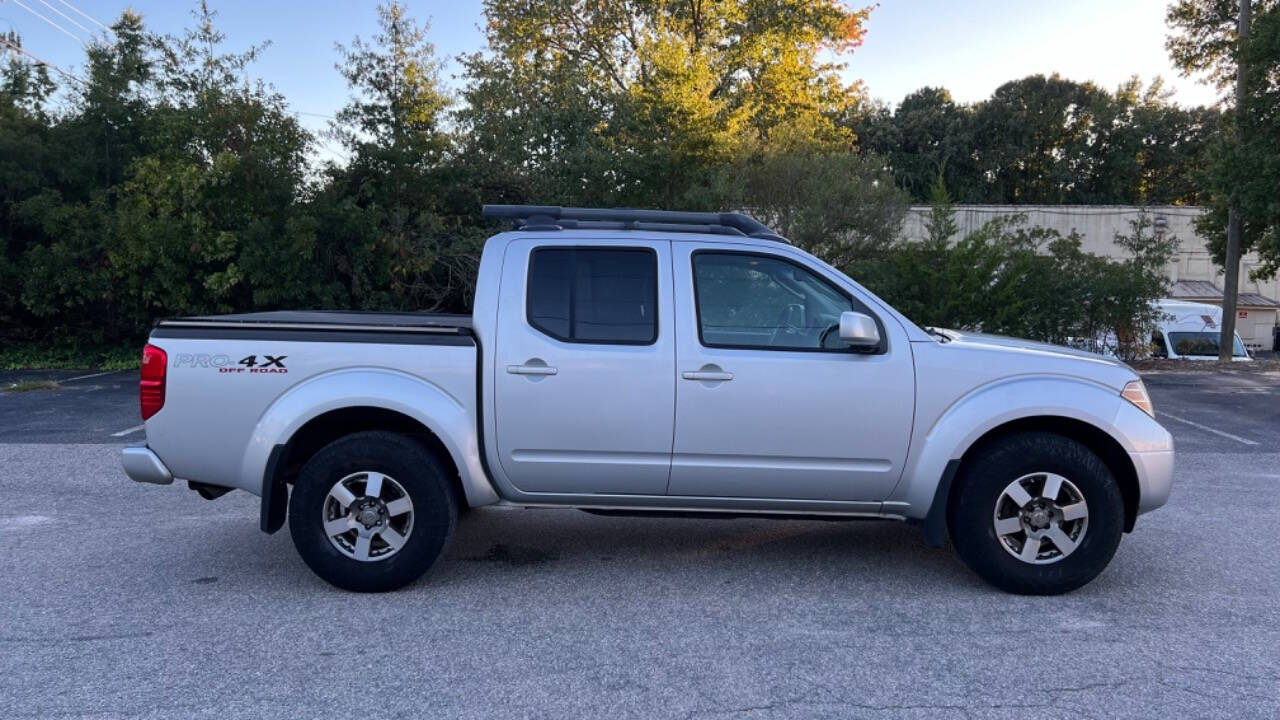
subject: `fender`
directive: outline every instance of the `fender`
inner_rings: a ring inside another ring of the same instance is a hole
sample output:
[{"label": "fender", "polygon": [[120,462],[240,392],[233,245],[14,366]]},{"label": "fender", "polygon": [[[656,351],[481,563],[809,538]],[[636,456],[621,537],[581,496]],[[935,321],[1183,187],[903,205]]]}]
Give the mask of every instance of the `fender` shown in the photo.
[{"label": "fender", "polygon": [[1083,379],[1060,375],[1022,375],[1002,379],[976,388],[952,403],[926,427],[918,427],[913,433],[912,451],[907,461],[903,476],[885,504],[886,509],[897,508],[908,518],[921,519],[928,513],[941,481],[948,478],[948,463],[952,463],[952,473],[966,451],[987,432],[1008,422],[1029,417],[1052,416],[1072,418],[1100,429],[1112,437],[1128,452],[1134,451],[1129,439],[1115,431],[1114,422],[1123,400],[1117,390]]},{"label": "fender", "polygon": [[265,493],[264,480],[273,447],[287,443],[306,422],[329,411],[358,406],[376,407],[397,412],[418,421],[438,437],[457,466],[467,502],[472,506],[491,504],[499,499],[481,467],[474,414],[457,399],[425,379],[391,369],[365,367],[339,370],[315,376],[291,388],[272,403],[263,414],[254,429],[241,464],[241,487],[259,496]]}]

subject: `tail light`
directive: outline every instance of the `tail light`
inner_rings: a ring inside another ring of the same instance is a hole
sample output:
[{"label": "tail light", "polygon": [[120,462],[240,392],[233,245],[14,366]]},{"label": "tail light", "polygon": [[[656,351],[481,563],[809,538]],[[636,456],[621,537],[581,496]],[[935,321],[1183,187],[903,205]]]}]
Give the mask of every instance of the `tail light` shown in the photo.
[{"label": "tail light", "polygon": [[165,390],[167,359],[167,354],[162,349],[149,344],[144,347],[141,361],[140,402],[141,417],[145,421],[162,409],[165,401]]}]

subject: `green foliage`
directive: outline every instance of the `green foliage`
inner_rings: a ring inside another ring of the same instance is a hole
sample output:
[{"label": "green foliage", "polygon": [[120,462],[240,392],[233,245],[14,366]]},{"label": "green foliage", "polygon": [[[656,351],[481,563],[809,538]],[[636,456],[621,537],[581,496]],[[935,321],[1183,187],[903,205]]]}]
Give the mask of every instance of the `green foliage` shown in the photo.
[{"label": "green foliage", "polygon": [[898,184],[919,201],[928,201],[931,184],[940,173],[957,201],[968,203],[1025,204],[1140,204],[1197,203],[1199,197],[1194,171],[1210,138],[1218,131],[1219,118],[1216,110],[1175,106],[1158,78],[1145,89],[1134,78],[1113,92],[1058,77],[1034,75],[999,86],[989,99],[969,106],[955,103],[945,89],[925,88],[908,95],[894,111],[881,107],[865,108],[852,122],[863,152],[884,157]]},{"label": "green foliage", "polygon": [[103,345],[88,343],[76,338],[63,338],[56,340],[0,344],[0,370],[49,369],[80,369],[91,368],[105,370],[126,370],[139,368],[140,362],[140,351],[138,345],[131,343],[127,345]]},{"label": "green foliage", "polygon": [[900,241],[879,256],[858,261],[847,271],[906,315],[920,324],[1032,338],[1060,344],[1076,344],[1097,350],[1100,343],[1123,358],[1135,357],[1157,316],[1151,304],[1168,292],[1163,268],[1176,254],[1176,239],[1155,236],[1145,215],[1134,221],[1130,235],[1117,235],[1116,242],[1126,251],[1127,259],[1118,261],[1083,252],[1079,236],[1026,225],[1026,216],[1009,216],[990,221],[973,233],[957,238],[954,214],[944,190],[936,185],[934,205],[928,223],[928,237],[918,242]]},{"label": "green foliage", "polygon": [[734,2],[647,0],[617,4],[586,0],[486,0],[488,51],[464,58],[469,82],[459,119],[468,141],[464,153],[483,166],[485,176],[505,187],[502,196],[548,202],[575,200],[585,204],[684,207],[695,204],[725,165],[750,146],[768,145],[779,150],[819,147],[829,150],[850,148],[852,136],[834,121],[859,95],[839,79],[840,65],[826,60],[828,50],[844,51],[859,43],[869,10],[851,11],[835,0],[741,0]]},{"label": "green foliage", "polygon": [[[1238,59],[1237,37],[1239,16],[1239,0],[1175,0],[1167,10],[1166,21],[1173,31],[1166,41],[1166,47],[1175,66],[1185,75],[1196,73],[1207,73],[1209,79],[1221,90],[1226,90],[1235,82]],[[1279,4],[1274,0],[1252,0],[1251,5],[1254,22],[1273,12]]]},{"label": "green foliage", "polygon": [[1242,105],[1230,108],[1225,129],[1212,143],[1203,180],[1207,190],[1205,198],[1210,211],[1196,220],[1197,233],[1207,238],[1216,263],[1224,266],[1228,209],[1233,203],[1243,215],[1242,254],[1256,250],[1261,261],[1251,275],[1258,280],[1274,277],[1280,268],[1280,1],[1253,2],[1251,30],[1242,58],[1237,49],[1238,6],[1233,1],[1181,0],[1170,9],[1169,19],[1176,32],[1167,42],[1172,56],[1185,72],[1208,72],[1221,89],[1234,82],[1237,65],[1243,60],[1246,70],[1246,94]]},{"label": "green foliage", "polygon": [[358,39],[348,48],[338,46],[344,60],[338,67],[354,94],[331,125],[331,135],[345,146],[350,155],[346,165],[331,164],[324,170],[324,184],[311,204],[311,214],[317,223],[321,251],[343,305],[364,309],[451,310],[466,308],[474,287],[473,272],[484,227],[477,221],[474,200],[449,189],[456,171],[452,168],[453,138],[443,127],[450,101],[440,86],[434,48],[426,39],[426,30],[407,17],[401,5],[379,7],[380,32],[370,44]]},{"label": "green foliage", "polygon": [[764,152],[748,156],[725,167],[715,183],[707,207],[742,207],[800,247],[816,254],[837,266],[848,265],[856,258],[881,253],[897,235],[906,211],[907,199],[874,160],[847,153],[832,154],[811,150],[790,152]]},{"label": "green foliage", "polygon": [[[307,150],[311,141],[273,90],[243,81],[244,71],[259,49],[232,56],[216,52],[224,38],[213,25],[214,15],[202,2],[195,13],[197,26],[180,38],[148,35],[137,15],[127,11],[114,25],[116,43],[89,47],[89,83],[68,88],[72,100],[64,116],[42,117],[31,100],[3,102],[5,121],[35,135],[22,164],[39,177],[13,185],[0,212],[7,218],[5,258],[21,268],[20,296],[8,297],[4,313],[15,339],[33,339],[50,330],[72,333],[91,344],[137,338],[156,316],[307,304],[323,300],[325,287],[314,256],[314,220],[304,213]],[[4,168],[6,178],[23,174],[16,168]]]},{"label": "green foliage", "polygon": [[[150,33],[137,13],[126,10],[113,25],[114,42],[89,45],[81,82],[56,84],[45,69],[11,58],[0,74],[0,364],[133,364],[115,349],[139,341],[156,316],[292,307],[465,311],[471,301],[481,241],[495,230],[478,216],[482,202],[747,210],[925,322],[1063,340],[1142,323],[1140,299],[1152,296],[1160,251],[1135,229],[1132,263],[1107,262],[1080,252],[1078,240],[1005,220],[958,239],[951,202],[1195,202],[1201,190],[1192,168],[1219,126],[1217,111],[1173,106],[1160,86],[1130,83],[1113,93],[1054,77],[1035,76],[1005,84],[982,104],[958,105],[943,89],[923,88],[893,110],[868,106],[860,87],[842,80],[844,54],[860,43],[869,9],[852,10],[838,0],[632,0],[486,0],[487,49],[464,58],[460,103],[446,91],[429,34],[396,3],[378,8],[379,32],[337,47],[351,97],[324,137],[342,147],[342,161],[315,166],[308,161],[315,142],[274,89],[248,78],[264,45],[228,54],[214,13],[198,2],[192,28],[175,38]],[[1260,206],[1273,196],[1276,152],[1260,140],[1212,167]],[[910,245],[896,240],[910,199],[933,201],[927,240]],[[1261,91],[1249,114],[1258,136],[1280,137],[1269,95]],[[1274,80],[1276,34],[1259,18],[1258,66]],[[1278,245],[1275,235],[1257,231],[1257,246]]]}]

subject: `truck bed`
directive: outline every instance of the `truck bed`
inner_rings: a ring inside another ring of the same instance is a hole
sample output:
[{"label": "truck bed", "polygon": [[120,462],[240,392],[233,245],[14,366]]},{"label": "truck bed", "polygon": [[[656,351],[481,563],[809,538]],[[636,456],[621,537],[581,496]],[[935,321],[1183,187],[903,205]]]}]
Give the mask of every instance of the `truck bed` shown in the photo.
[{"label": "truck bed", "polygon": [[477,401],[477,343],[470,316],[413,313],[301,311],[281,311],[174,318],[158,322],[148,343],[167,354],[163,407],[145,421],[148,445],[176,478],[264,493],[263,468],[275,446],[286,441],[272,435],[285,427],[291,433],[329,406],[378,407],[426,423],[445,418],[463,439],[474,433]]}]

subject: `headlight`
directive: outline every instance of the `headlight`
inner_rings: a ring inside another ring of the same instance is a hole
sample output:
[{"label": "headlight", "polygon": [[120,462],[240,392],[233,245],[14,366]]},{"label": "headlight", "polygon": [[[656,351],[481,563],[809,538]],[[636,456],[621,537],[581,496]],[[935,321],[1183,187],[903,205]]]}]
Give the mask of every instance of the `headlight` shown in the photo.
[{"label": "headlight", "polygon": [[1133,380],[1126,384],[1121,394],[1124,398],[1154,418],[1154,409],[1144,384],[1141,380]]}]

